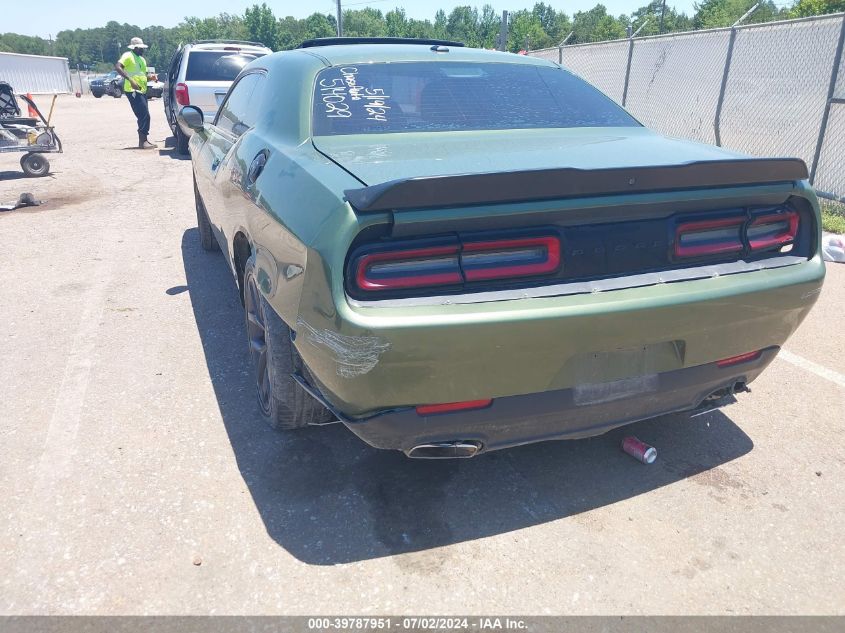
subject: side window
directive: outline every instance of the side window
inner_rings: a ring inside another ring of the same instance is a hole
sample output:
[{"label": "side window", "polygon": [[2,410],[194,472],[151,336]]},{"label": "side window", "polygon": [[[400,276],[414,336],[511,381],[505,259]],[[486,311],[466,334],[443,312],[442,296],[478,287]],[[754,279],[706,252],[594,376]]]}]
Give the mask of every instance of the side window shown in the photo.
[{"label": "side window", "polygon": [[180,49],[174,56],[169,67],[167,75],[167,79],[170,84],[175,84],[178,73],[179,68],[183,54],[183,51]]},{"label": "side window", "polygon": [[228,132],[237,138],[255,125],[257,110],[253,105],[263,90],[263,76],[257,73],[251,73],[241,78],[232,89],[219,111],[216,122],[217,127]]},{"label": "side window", "polygon": [[247,130],[253,128],[258,123],[260,116],[266,108],[263,97],[267,81],[266,75],[262,74],[257,74],[258,80],[256,84],[249,103],[249,107],[244,118],[244,122],[247,126]]}]

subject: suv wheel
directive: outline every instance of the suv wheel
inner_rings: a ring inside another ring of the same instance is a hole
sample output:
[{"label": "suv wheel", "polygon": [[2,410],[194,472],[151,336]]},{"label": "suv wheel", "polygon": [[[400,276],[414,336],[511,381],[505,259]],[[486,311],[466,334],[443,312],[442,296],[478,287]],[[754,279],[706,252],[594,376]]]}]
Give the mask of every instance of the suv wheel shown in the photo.
[{"label": "suv wheel", "polygon": [[179,155],[188,155],[188,149],[189,137],[183,133],[177,122],[175,129],[176,150]]}]

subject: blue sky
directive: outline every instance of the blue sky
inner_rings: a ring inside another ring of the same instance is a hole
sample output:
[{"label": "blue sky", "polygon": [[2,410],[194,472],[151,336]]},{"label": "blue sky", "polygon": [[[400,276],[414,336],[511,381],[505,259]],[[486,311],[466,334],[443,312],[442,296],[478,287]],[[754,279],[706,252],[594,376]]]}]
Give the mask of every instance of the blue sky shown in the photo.
[{"label": "blue sky", "polygon": [[[224,12],[239,14],[247,7],[255,4],[255,0],[140,0],[136,2],[108,2],[88,0],[39,0],[36,5],[16,0],[4,0],[0,18],[0,32],[10,32],[47,37],[65,29],[98,27],[111,20],[144,26],[155,25],[173,27],[187,16],[207,17]],[[379,1],[349,0],[341,3],[348,8],[370,6],[385,12],[397,6],[404,6],[408,17],[433,19],[436,10],[441,7],[448,12],[455,6],[470,4],[479,7],[488,2],[477,2],[454,0],[383,0]],[[334,12],[335,0],[313,0],[301,2],[271,0],[266,2],[278,17],[291,15],[300,19],[314,12],[329,13]],[[594,7],[598,0],[544,0],[550,5],[569,14]],[[603,0],[612,15],[627,14],[645,4],[649,0]],[[488,3],[499,11],[505,9],[512,11],[533,6],[535,0],[495,0]],[[691,14],[693,11],[693,0],[668,0],[666,4]]]}]

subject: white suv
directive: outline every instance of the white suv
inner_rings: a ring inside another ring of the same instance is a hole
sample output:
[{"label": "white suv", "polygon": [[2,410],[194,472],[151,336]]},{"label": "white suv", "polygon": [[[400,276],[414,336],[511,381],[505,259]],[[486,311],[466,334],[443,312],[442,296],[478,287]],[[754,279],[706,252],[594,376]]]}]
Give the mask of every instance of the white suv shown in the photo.
[{"label": "white suv", "polygon": [[259,43],[230,40],[203,40],[181,46],[173,56],[166,76],[163,97],[165,112],[169,125],[176,138],[176,146],[178,154],[187,154],[191,130],[178,125],[176,114],[184,105],[194,105],[202,109],[207,123],[212,121],[231,84],[243,67],[255,59],[273,51]]}]

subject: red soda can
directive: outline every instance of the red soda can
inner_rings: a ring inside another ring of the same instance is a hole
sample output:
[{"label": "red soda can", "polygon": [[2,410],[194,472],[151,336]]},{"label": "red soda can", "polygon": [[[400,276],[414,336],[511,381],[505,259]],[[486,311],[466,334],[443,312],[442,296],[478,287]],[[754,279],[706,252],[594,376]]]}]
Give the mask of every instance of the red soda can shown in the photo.
[{"label": "red soda can", "polygon": [[644,464],[651,464],[656,460],[657,452],[655,448],[645,443],[633,436],[629,436],[624,439],[622,443],[622,450]]}]

